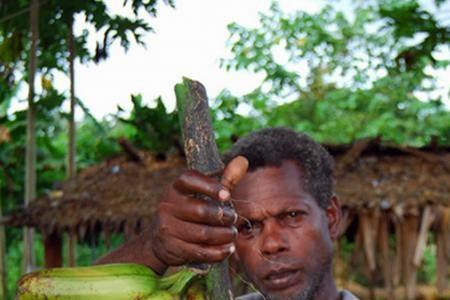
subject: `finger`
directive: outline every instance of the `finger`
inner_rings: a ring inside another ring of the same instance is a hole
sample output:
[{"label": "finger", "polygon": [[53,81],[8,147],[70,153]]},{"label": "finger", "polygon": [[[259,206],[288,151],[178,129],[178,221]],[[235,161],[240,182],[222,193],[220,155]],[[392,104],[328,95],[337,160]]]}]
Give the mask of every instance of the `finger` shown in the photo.
[{"label": "finger", "polygon": [[220,203],[191,197],[186,197],[182,203],[162,202],[159,205],[159,214],[164,215],[173,216],[181,220],[188,222],[214,226],[230,226],[236,223],[238,216],[233,208],[225,206]]},{"label": "finger", "polygon": [[244,177],[247,172],[249,163],[247,159],[243,156],[237,156],[230,161],[225,168],[222,177],[221,182],[226,188],[231,189]]},{"label": "finger", "polygon": [[235,252],[235,247],[234,243],[224,245],[216,246],[208,246],[182,242],[181,240],[181,248],[184,249],[182,256],[189,262],[202,263],[214,263],[222,261],[228,257]]},{"label": "finger", "polygon": [[223,186],[217,179],[206,176],[194,170],[189,171],[185,172],[174,182],[173,186],[177,191],[186,195],[191,195],[196,193],[203,194],[215,199],[219,199],[219,192],[225,189]]},{"label": "finger", "polygon": [[224,245],[232,243],[235,239],[237,235],[237,230],[235,226],[226,227],[210,226],[187,222],[178,219],[173,221],[174,229],[173,235],[179,239],[189,243],[197,244],[202,245]]},{"label": "finger", "polygon": [[170,239],[164,238],[164,239],[159,236],[155,240],[156,252],[160,255],[162,260],[167,262],[170,265],[179,265],[192,262],[205,263],[220,262],[232,254],[235,250],[234,242],[232,243],[221,245],[211,245],[211,246],[192,243],[187,242],[172,236]]}]

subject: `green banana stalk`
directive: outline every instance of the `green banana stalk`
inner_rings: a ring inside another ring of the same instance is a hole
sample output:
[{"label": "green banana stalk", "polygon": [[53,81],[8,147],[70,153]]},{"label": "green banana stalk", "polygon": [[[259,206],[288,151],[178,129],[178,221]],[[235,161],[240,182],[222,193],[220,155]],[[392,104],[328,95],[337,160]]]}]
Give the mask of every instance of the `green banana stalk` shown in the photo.
[{"label": "green banana stalk", "polygon": [[[47,269],[27,274],[21,278],[18,284],[17,300],[107,300],[179,300],[193,281],[199,274],[194,269],[184,268],[173,274],[161,278],[150,269],[142,265],[134,264],[110,264],[85,267]],[[205,298],[190,298],[188,299],[197,300]]]},{"label": "green banana stalk", "polygon": [[160,278],[158,286],[158,290],[165,290],[173,294],[179,295],[182,294],[185,289],[194,278],[198,276],[198,273],[191,269],[187,268],[182,268],[182,269],[174,273],[164,277]]},{"label": "green banana stalk", "polygon": [[157,285],[158,277],[152,270],[144,266],[136,264],[110,264],[108,265],[102,265],[86,267],[64,268],[47,269],[31,273],[26,275],[19,281],[18,285],[17,300],[26,300],[30,299],[37,300],[50,300],[54,299],[69,300],[87,300],[91,299],[102,300],[109,300],[142,299],[157,290]]}]

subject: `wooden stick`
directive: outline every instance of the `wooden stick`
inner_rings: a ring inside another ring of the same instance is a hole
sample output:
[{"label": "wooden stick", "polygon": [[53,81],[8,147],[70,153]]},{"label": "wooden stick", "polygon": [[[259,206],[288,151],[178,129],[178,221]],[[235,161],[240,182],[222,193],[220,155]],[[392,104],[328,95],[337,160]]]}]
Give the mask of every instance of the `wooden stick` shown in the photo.
[{"label": "wooden stick", "polygon": [[[215,142],[211,119],[209,111],[208,102],[206,91],[201,83],[183,77],[183,83],[175,86],[177,102],[177,107],[179,114],[183,136],[184,147],[188,168],[196,170],[207,175],[213,175],[223,170],[223,165]],[[228,262],[226,260],[220,263],[212,265],[207,277],[207,282],[208,292],[211,299],[224,300],[233,299],[231,284],[229,274]],[[198,196],[211,201],[213,201],[210,197]]]},{"label": "wooden stick", "polygon": [[414,258],[413,262],[416,267],[419,267],[422,259],[427,242],[428,238],[428,234],[431,226],[435,218],[435,214],[433,209],[431,205],[427,205],[424,210],[421,223],[419,236],[415,250]]},{"label": "wooden stick", "polygon": [[368,212],[364,212],[360,214],[360,228],[362,232],[363,244],[366,261],[369,269],[370,287],[370,299],[375,299],[375,291],[374,293],[375,285],[375,272],[376,268],[375,249],[375,243],[377,231],[378,223],[378,213],[375,211]]},{"label": "wooden stick", "polygon": [[374,244],[376,232],[374,229],[375,222],[373,221],[373,217],[371,213],[363,212],[360,216],[360,224],[363,236],[363,240],[364,250],[370,271],[372,272],[376,270],[375,249],[375,244]]},{"label": "wooden stick", "polygon": [[403,242],[403,234],[401,222],[402,222],[398,217],[394,218],[395,226],[395,236],[396,240],[395,251],[395,259],[393,273],[393,285],[396,286],[400,285],[403,279],[402,277],[403,271],[402,257],[403,249],[402,250]]},{"label": "wooden stick", "polygon": [[381,250],[382,263],[381,263],[383,271],[384,279],[384,284],[386,291],[389,296],[389,299],[394,299],[393,294],[393,284],[392,269],[393,271],[392,264],[390,259],[389,238],[389,216],[387,212],[385,212],[380,216],[379,231],[378,237],[380,252]]},{"label": "wooden stick", "polygon": [[45,268],[50,268],[61,267],[63,266],[62,243],[61,233],[54,232],[44,236],[44,265]]},{"label": "wooden stick", "polygon": [[437,257],[436,262],[437,272],[437,279],[436,284],[439,295],[442,295],[448,285],[448,270],[449,266],[450,254],[450,246],[447,244],[450,244],[449,238],[450,232],[450,207],[443,207],[441,206],[439,210],[439,219],[437,231],[436,236]]},{"label": "wooden stick", "polygon": [[413,262],[414,258],[414,250],[417,239],[418,234],[417,229],[419,222],[418,216],[414,215],[409,215],[405,217],[405,221],[403,225],[404,229],[404,248],[403,248],[405,268],[404,272],[405,276],[406,296],[407,300],[413,300],[415,296],[415,291],[417,280],[417,269]]},{"label": "wooden stick", "polygon": [[129,141],[125,138],[124,137],[120,137],[118,140],[119,145],[120,145],[123,150],[128,156],[132,161],[139,163],[143,163],[143,159],[141,155],[135,146]]},{"label": "wooden stick", "polygon": [[69,233],[68,252],[68,260],[69,260],[68,264],[71,268],[72,267],[76,266],[76,248],[75,250],[76,244],[76,240],[77,240],[75,232],[71,230]]}]

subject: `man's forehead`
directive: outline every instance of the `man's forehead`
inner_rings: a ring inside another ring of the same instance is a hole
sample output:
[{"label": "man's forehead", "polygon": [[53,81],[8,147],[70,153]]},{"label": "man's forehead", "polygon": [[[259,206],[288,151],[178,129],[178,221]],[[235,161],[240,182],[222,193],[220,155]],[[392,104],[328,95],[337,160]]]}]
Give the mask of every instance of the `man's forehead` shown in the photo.
[{"label": "man's forehead", "polygon": [[304,197],[300,196],[298,197],[286,197],[274,199],[269,199],[253,200],[233,199],[234,206],[238,214],[243,217],[254,220],[259,220],[263,219],[267,217],[273,217],[286,212],[297,209],[308,210],[314,206],[315,200],[308,196]]},{"label": "man's forehead", "polygon": [[232,192],[239,195],[245,195],[249,194],[252,196],[257,195],[260,193],[270,193],[275,190],[285,189],[287,193],[295,190],[299,190],[303,191],[307,190],[304,186],[305,179],[301,169],[294,161],[285,161],[279,166],[267,166],[256,169],[246,174],[243,178],[235,187]]}]

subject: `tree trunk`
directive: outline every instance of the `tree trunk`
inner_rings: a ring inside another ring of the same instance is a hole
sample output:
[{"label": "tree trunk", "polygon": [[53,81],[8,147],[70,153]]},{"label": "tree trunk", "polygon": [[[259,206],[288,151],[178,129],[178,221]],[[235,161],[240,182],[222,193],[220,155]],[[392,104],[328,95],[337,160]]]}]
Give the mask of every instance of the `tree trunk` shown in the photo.
[{"label": "tree trunk", "polygon": [[74,51],[73,28],[73,21],[71,21],[69,25],[68,38],[69,61],[70,91],[70,108],[68,124],[69,125],[68,138],[68,145],[67,168],[67,175],[68,179],[72,179],[75,175],[76,171],[75,166],[75,158],[76,154],[75,143],[75,130],[75,110],[76,100],[75,96],[74,67],[74,58],[75,54]]},{"label": "tree trunk", "polygon": [[[204,174],[209,175],[216,174],[224,168],[214,139],[214,134],[210,117],[207,97],[205,89],[201,83],[184,78],[182,84],[177,84],[175,88],[177,102],[177,106],[182,127],[184,146],[188,167],[190,169],[194,169]],[[220,263],[212,265],[207,277],[207,281],[208,293],[211,299],[224,300],[234,299],[233,297],[228,269],[228,263],[226,260]],[[213,200],[205,196],[208,200],[213,201]],[[199,268],[205,269],[203,265]]]},{"label": "tree trunk", "polygon": [[[5,256],[5,231],[4,226],[0,226],[0,300],[5,300],[6,298],[6,275]],[[0,197],[0,218],[2,218],[2,203],[1,194]]]},{"label": "tree trunk", "polygon": [[[37,62],[37,45],[39,37],[38,23],[39,15],[39,5],[38,0],[32,0],[30,8],[30,18],[31,44],[29,58],[29,72],[28,77],[29,83],[27,122],[27,138],[26,151],[25,206],[27,206],[36,198],[36,135],[35,129],[36,117],[36,108],[34,102],[34,85]],[[24,251],[23,272],[29,272],[33,270],[35,262],[33,250],[33,228],[24,228]]]},{"label": "tree trunk", "polygon": [[[74,177],[76,173],[75,158],[76,154],[75,143],[75,130],[75,104],[76,102],[74,89],[74,57],[75,55],[74,50],[73,27],[73,17],[68,24],[68,34],[67,41],[69,53],[68,61],[69,63],[70,91],[70,107],[68,123],[68,140],[67,163],[67,177],[70,181]],[[75,253],[76,242],[75,235],[71,234],[69,235],[68,252],[69,262],[69,266],[75,266],[76,262],[76,251]]]}]

